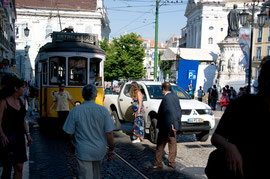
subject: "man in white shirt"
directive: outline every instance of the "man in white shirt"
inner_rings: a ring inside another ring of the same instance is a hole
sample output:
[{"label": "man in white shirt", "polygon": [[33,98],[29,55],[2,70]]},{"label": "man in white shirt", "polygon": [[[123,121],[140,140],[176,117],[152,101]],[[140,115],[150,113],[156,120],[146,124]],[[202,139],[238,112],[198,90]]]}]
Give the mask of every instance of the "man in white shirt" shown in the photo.
[{"label": "man in white shirt", "polygon": [[65,123],[63,127],[63,130],[70,135],[70,150],[73,154],[75,148],[75,155],[77,159],[79,166],[79,179],[96,178],[98,179],[101,178],[101,162],[105,155],[107,150],[106,147],[108,144],[109,149],[107,153],[108,160],[112,160],[113,158],[114,143],[113,136],[113,131],[115,127],[108,111],[104,106],[99,105],[95,103],[95,99],[97,95],[97,90],[94,84],[89,84],[84,87],[82,91],[82,95],[85,101],[80,105],[73,108],[69,114]]}]

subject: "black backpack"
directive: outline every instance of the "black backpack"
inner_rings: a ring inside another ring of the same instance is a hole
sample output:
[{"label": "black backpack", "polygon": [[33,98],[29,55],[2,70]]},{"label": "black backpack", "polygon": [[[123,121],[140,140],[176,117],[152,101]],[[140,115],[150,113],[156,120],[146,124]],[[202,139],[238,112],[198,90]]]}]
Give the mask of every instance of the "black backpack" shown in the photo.
[{"label": "black backpack", "polygon": [[217,91],[214,87],[211,91],[211,97],[217,97],[218,96]]}]

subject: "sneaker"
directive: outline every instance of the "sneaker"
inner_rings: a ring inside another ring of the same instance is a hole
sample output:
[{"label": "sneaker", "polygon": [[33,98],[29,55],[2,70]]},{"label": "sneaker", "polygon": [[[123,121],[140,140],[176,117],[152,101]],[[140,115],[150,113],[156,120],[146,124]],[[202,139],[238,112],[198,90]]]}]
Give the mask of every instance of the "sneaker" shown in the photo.
[{"label": "sneaker", "polygon": [[142,141],[138,140],[133,140],[132,143],[140,143]]},{"label": "sneaker", "polygon": [[153,166],[146,167],[149,169],[162,169],[164,167],[160,166],[153,165]]}]

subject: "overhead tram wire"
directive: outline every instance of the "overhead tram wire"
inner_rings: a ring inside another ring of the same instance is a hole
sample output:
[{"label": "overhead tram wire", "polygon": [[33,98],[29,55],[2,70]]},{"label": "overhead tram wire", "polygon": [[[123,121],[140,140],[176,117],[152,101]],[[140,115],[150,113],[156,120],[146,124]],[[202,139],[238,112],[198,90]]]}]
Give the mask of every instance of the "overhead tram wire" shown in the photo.
[{"label": "overhead tram wire", "polygon": [[[149,10],[145,12],[141,11],[133,11],[127,10],[113,9],[115,7],[112,7],[112,9],[108,8],[107,8],[108,10],[117,11],[129,12],[138,13],[144,13],[131,21],[131,22],[124,26],[119,29],[116,33],[110,35],[112,36],[120,34],[121,31],[122,33],[122,29],[126,28],[127,27],[136,21],[140,18],[144,16],[146,14],[151,13],[151,12],[155,7],[155,6]],[[160,1],[163,3],[159,5],[159,7],[163,6],[180,5],[186,4],[187,2],[184,3],[184,0],[177,0],[173,1],[163,0],[165,1]],[[119,1],[132,2],[147,2],[147,3],[151,2],[155,2],[155,0],[151,1],[139,0],[134,1],[132,0],[116,0]],[[131,4],[124,8],[132,8]],[[142,27],[152,24],[153,23],[150,23],[143,26]],[[170,11],[173,12],[179,12],[177,11]],[[169,12],[163,12],[166,13],[171,13]],[[144,7],[148,7],[146,6],[141,6]],[[162,11],[161,14],[163,14]],[[152,6],[151,4],[150,6]],[[123,8],[122,6],[121,8]],[[135,29],[137,29],[136,27]],[[132,30],[134,30],[133,28]]]},{"label": "overhead tram wire", "polygon": [[131,21],[131,22],[126,25],[122,27],[118,30],[117,29],[117,33],[111,34],[111,36],[118,34],[120,33],[118,32],[122,32],[120,31],[130,25],[136,21],[140,18],[142,17],[149,12],[151,12],[155,7],[152,8],[148,10],[148,11],[144,13],[132,20]]}]

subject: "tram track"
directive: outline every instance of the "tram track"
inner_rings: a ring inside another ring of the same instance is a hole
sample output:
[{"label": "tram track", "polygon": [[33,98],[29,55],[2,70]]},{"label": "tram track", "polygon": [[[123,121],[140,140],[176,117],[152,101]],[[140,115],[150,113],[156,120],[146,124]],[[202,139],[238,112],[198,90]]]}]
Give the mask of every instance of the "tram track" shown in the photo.
[{"label": "tram track", "polygon": [[140,176],[144,179],[149,179],[149,177],[148,177],[144,174],[138,169],[129,162],[122,157],[118,154],[115,152],[114,151],[115,156],[124,163],[131,169],[134,171]]}]

